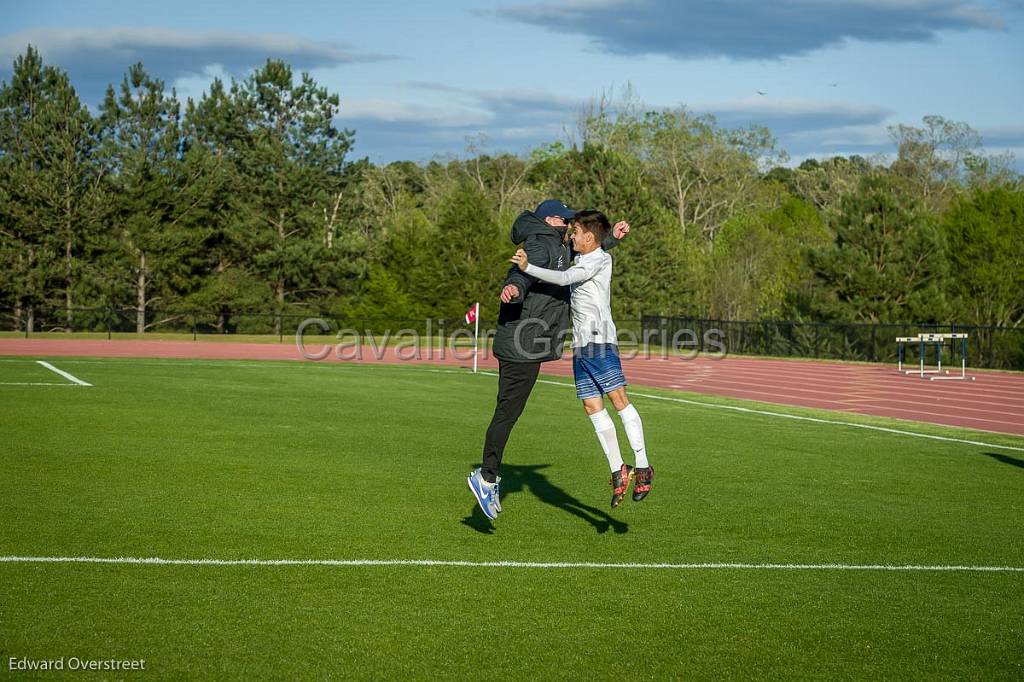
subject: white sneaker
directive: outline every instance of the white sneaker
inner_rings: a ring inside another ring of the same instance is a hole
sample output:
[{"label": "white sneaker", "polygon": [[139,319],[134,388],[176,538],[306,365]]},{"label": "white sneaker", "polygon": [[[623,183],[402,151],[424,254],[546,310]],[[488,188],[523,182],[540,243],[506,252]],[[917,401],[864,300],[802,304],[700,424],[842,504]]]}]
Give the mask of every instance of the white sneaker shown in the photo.
[{"label": "white sneaker", "polygon": [[480,468],[478,467],[467,477],[467,483],[471,491],[474,495],[482,511],[488,518],[493,520],[497,517],[499,510],[495,503],[497,497],[498,487],[498,483],[488,483],[482,477]]}]

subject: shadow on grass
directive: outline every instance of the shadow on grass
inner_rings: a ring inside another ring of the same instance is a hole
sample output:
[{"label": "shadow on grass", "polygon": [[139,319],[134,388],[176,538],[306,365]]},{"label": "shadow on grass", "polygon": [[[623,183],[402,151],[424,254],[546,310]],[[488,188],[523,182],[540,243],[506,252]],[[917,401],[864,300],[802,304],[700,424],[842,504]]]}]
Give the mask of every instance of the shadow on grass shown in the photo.
[{"label": "shadow on grass", "polygon": [[[619,534],[628,532],[628,524],[612,516],[606,512],[581,501],[550,481],[540,470],[549,467],[549,463],[540,465],[502,465],[501,496],[503,503],[509,496],[525,491],[529,491],[542,502],[575,516],[593,526],[598,533],[604,533],[611,530]],[[486,517],[475,501],[471,511],[461,522],[480,533],[493,534],[494,528],[491,520]]]},{"label": "shadow on grass", "polygon": [[1019,468],[1024,468],[1024,460],[1007,455],[998,453],[984,452],[985,455],[1005,464]]}]

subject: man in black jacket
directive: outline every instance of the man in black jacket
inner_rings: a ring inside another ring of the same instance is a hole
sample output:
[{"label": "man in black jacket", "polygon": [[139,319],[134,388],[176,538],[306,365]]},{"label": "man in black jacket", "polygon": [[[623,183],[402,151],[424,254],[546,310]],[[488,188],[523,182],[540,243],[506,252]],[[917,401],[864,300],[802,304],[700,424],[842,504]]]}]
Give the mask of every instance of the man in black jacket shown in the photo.
[{"label": "man in black jacket", "polygon": [[[485,437],[482,465],[469,475],[467,482],[485,515],[493,520],[501,510],[499,495],[500,467],[504,449],[512,428],[522,413],[539,373],[541,363],[561,358],[565,337],[570,327],[569,311],[570,287],[541,282],[512,266],[507,276],[500,296],[502,303],[492,350],[499,361],[499,377],[496,407]],[[539,204],[535,211],[525,211],[513,222],[511,241],[525,250],[531,263],[548,269],[565,270],[571,265],[573,253],[566,237],[568,223],[576,213],[559,200],[550,199]],[[609,235],[602,245],[606,250],[615,246],[625,233]]]}]

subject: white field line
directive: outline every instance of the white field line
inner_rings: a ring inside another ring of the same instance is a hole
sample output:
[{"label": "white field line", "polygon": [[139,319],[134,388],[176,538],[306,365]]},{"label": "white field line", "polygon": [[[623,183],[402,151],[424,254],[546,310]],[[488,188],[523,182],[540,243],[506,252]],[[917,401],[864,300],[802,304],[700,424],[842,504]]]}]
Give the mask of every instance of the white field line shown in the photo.
[{"label": "white field line", "polygon": [[76,386],[76,384],[62,383],[31,382],[0,382],[0,385],[9,386],[63,386],[67,387]]},{"label": "white field line", "polygon": [[320,566],[343,567],[447,567],[537,569],[612,569],[635,570],[769,570],[792,571],[848,571],[1024,573],[1024,567],[1017,566],[889,564],[835,564],[726,563],[722,562],[690,563],[576,562],[484,561],[389,559],[178,559],[123,557],[64,557],[0,556],[0,563],[35,564],[103,564],[193,566]]},{"label": "white field line", "polygon": [[38,360],[37,363],[46,368],[71,381],[75,384],[82,386],[92,386],[92,384],[81,380],[67,372],[66,372],[55,367],[46,361]]},{"label": "white field line", "polygon": [[[459,374],[473,374],[467,369],[432,369],[426,364],[404,366],[389,364],[378,365],[369,363],[339,362],[321,363],[310,361],[282,360],[263,360],[251,362],[216,358],[194,361],[172,358],[150,360],[135,358],[80,359],[76,356],[70,356],[61,360],[62,364],[81,365],[122,365],[127,362],[136,365],[170,368],[183,366],[196,367],[227,366],[231,368],[243,367],[248,368],[266,368],[270,366],[282,367],[286,362],[289,369],[316,371],[325,368],[336,370],[346,370],[364,368],[371,366],[376,370],[393,370]],[[0,363],[16,363],[39,362],[20,358],[0,358]]]},{"label": "white field line", "polygon": [[[914,432],[880,426],[811,417],[736,406],[709,403],[681,398],[662,396],[631,391],[628,395],[669,402],[692,405],[714,409],[721,409],[744,413],[823,424],[844,426],[919,438],[1015,451],[1024,452],[1024,447],[1018,447]],[[536,382],[565,387],[574,388],[574,384],[541,379]],[[493,373],[487,373],[492,376],[498,376]]]}]

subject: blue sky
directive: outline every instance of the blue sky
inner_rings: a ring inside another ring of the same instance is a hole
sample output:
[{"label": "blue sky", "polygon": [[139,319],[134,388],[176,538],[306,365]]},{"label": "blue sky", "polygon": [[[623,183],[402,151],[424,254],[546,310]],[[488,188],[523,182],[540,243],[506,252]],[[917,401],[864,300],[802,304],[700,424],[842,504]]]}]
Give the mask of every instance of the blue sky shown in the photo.
[{"label": "blue sky", "polygon": [[492,152],[524,153],[541,144],[566,139],[585,104],[629,84],[645,108],[679,107],[715,114],[723,125],[763,124],[772,129],[794,163],[814,155],[892,153],[887,127],[898,123],[918,125],[930,113],[969,124],[981,133],[988,151],[1014,153],[1021,169],[1024,145],[1024,0],[530,0],[402,2],[392,0],[288,3],[178,0],[167,3],[98,1],[0,0],[0,80],[9,78],[11,61],[32,42],[48,61],[67,70],[86,103],[97,104],[107,83],[118,82],[129,65],[139,60],[183,97],[199,97],[214,75],[241,78],[268,57],[281,58],[312,75],[342,99],[339,125],[356,130],[353,158],[368,156],[375,162],[466,155],[468,138]]}]

